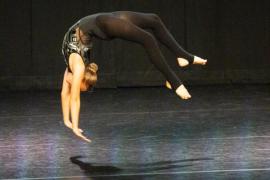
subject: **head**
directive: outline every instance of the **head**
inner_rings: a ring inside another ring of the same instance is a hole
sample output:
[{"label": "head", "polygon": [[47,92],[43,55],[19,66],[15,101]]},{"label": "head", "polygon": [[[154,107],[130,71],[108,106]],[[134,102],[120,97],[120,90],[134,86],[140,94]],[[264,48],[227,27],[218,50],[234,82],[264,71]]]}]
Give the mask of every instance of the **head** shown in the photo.
[{"label": "head", "polygon": [[91,63],[85,66],[84,78],[81,84],[80,89],[82,91],[87,91],[87,89],[90,89],[88,88],[95,85],[97,81],[97,77],[98,65],[94,63]]}]

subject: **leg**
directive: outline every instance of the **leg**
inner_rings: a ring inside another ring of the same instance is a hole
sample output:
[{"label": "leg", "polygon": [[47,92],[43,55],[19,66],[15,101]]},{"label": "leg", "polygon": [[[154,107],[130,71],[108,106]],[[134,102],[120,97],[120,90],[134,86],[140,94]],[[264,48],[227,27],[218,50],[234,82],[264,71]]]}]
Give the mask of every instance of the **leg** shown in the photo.
[{"label": "leg", "polygon": [[[147,28],[152,30],[156,38],[164,45],[170,50],[178,57],[178,61],[180,66],[185,66],[185,62],[184,62],[183,58],[187,60],[188,61],[186,65],[189,63],[190,64],[194,63],[195,64],[204,64],[203,62],[201,63],[200,58],[197,57],[191,54],[182,48],[175,39],[166,27],[160,18],[156,14],[144,13],[125,11],[122,11],[114,13],[120,18],[124,19],[142,28]],[[195,63],[194,61],[195,58]]]},{"label": "leg", "polygon": [[146,13],[135,12],[125,11],[116,12],[116,14],[121,18],[125,19],[138,26],[142,28],[151,29],[158,40],[170,50],[178,57],[182,57],[190,61],[191,63],[193,60],[193,55],[184,50],[178,43],[174,38],[172,35],[161,20],[156,14]]},{"label": "leg", "polygon": [[176,90],[182,83],[181,81],[173,71],[167,63],[162,53],[161,52],[157,42],[151,33],[150,33],[131,23],[125,20],[112,16],[104,15],[100,15],[102,16],[97,17],[97,25],[106,33],[111,37],[120,38],[138,43],[143,45],[144,46],[146,51],[149,56],[151,61],[166,78],[171,83],[172,87]]}]

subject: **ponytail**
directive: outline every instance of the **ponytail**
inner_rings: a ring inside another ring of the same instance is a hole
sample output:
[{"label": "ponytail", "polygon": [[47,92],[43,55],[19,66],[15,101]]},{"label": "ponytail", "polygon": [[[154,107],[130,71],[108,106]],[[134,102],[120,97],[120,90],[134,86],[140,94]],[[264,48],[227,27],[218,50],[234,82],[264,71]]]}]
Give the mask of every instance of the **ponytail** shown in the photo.
[{"label": "ponytail", "polygon": [[91,64],[86,65],[85,70],[84,81],[87,85],[91,86],[95,85],[97,81],[97,77],[98,65],[94,63],[89,63]]}]

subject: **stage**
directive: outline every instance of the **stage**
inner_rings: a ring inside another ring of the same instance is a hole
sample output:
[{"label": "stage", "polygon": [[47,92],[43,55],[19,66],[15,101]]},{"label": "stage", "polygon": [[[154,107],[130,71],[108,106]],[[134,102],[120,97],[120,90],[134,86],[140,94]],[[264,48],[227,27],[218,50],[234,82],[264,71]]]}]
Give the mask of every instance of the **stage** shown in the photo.
[{"label": "stage", "polygon": [[80,127],[84,130],[84,134],[92,140],[90,144],[78,139],[62,122],[60,91],[34,91],[0,92],[0,103],[0,179],[101,179],[148,179],[152,180],[205,179],[269,179],[270,175],[270,85],[214,85],[212,86],[186,86],[193,97],[186,101],[182,100],[171,91],[163,87],[99,89],[81,94],[81,104]]}]

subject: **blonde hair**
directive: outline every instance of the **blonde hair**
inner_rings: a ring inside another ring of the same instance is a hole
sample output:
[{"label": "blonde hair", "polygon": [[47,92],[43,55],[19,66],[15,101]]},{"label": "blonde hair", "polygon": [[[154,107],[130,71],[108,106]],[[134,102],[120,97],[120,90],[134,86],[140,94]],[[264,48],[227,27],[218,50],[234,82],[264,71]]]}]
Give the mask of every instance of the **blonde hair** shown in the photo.
[{"label": "blonde hair", "polygon": [[89,86],[93,86],[95,85],[97,81],[97,77],[98,65],[94,63],[89,63],[91,64],[86,65],[85,69],[84,78],[84,83]]}]

